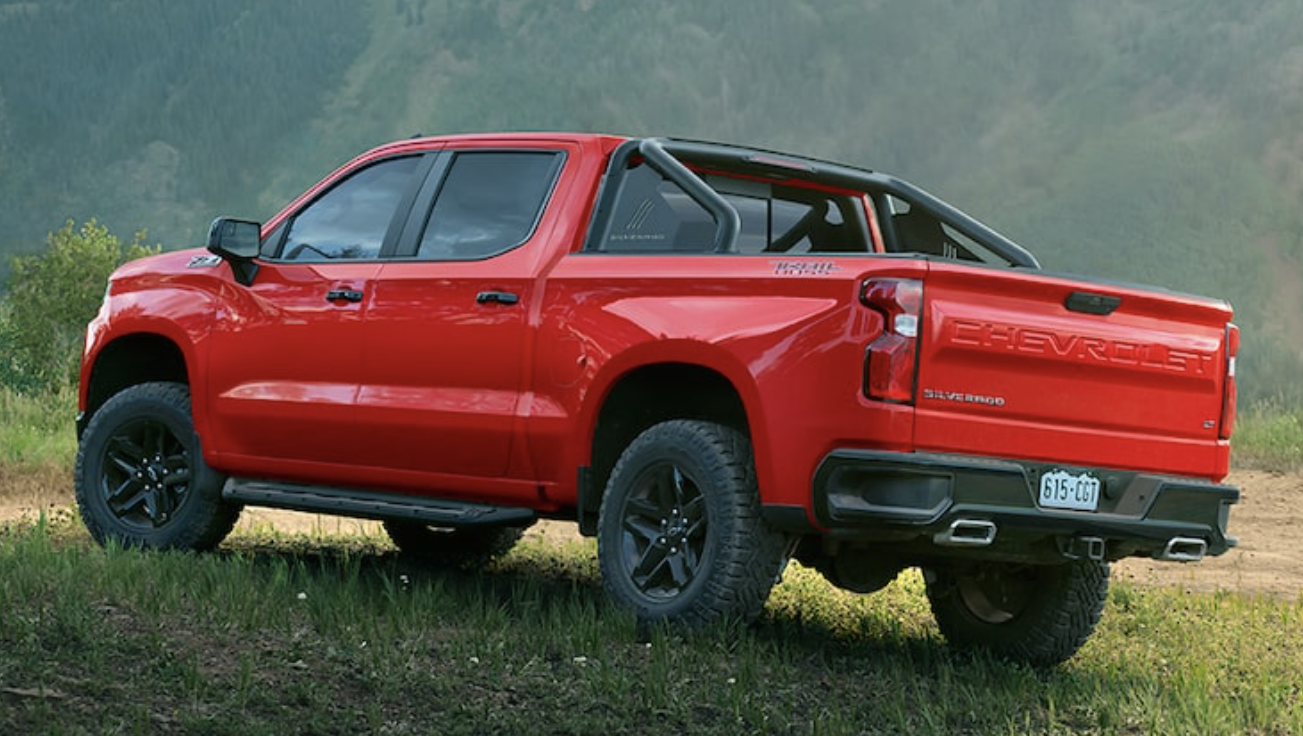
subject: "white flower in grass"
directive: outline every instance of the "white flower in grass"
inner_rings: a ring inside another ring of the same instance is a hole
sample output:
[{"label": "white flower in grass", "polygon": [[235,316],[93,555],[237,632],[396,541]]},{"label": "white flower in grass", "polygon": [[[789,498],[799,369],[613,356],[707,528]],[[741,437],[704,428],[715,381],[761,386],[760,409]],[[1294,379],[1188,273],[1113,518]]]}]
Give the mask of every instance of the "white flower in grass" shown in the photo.
[{"label": "white flower in grass", "polygon": [[299,592],[296,597],[299,601],[303,601],[307,599],[307,595],[306,592]]}]

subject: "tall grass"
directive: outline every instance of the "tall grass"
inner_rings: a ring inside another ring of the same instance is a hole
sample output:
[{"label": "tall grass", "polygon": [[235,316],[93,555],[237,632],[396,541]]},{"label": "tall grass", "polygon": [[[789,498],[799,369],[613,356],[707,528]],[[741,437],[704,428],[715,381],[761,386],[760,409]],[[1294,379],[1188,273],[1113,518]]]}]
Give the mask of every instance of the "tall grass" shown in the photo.
[{"label": "tall grass", "polygon": [[71,388],[34,394],[22,393],[0,384],[0,464],[11,466],[29,466],[52,465],[71,468],[76,453],[75,418],[77,402],[76,390]]},{"label": "tall grass", "polygon": [[1115,586],[1098,633],[1073,660],[1049,672],[953,652],[943,644],[927,612],[920,577],[908,573],[879,594],[857,597],[834,590],[809,570],[793,565],[755,628],[722,626],[688,636],[658,629],[639,633],[631,617],[608,606],[601,592],[591,544],[529,542],[482,574],[421,569],[399,559],[383,540],[360,537],[315,538],[237,535],[216,554],[155,553],[96,548],[69,517],[13,526],[0,535],[0,732],[262,734],[303,733],[642,733],[649,729],[682,734],[1007,733],[1303,734],[1303,602]]},{"label": "tall grass", "polygon": [[1303,410],[1288,407],[1277,401],[1257,402],[1239,416],[1233,440],[1233,461],[1236,466],[1291,472],[1303,469]]}]

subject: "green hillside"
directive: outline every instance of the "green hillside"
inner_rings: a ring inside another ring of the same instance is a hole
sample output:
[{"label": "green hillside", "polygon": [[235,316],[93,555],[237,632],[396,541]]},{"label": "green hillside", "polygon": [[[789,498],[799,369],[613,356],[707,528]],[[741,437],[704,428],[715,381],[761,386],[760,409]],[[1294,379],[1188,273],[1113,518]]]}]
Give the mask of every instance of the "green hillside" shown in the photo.
[{"label": "green hillside", "polygon": [[310,0],[195,2],[44,0],[0,7],[0,251],[31,250],[66,219],[95,216],[122,234],[144,227],[168,248],[195,243],[216,213],[264,217],[343,160],[372,144],[417,133],[510,129],[570,129],[722,139],[832,158],[900,174],[954,202],[1035,251],[1047,266],[1225,297],[1235,303],[1246,336],[1241,369],[1244,397],[1303,401],[1303,218],[1297,207],[1303,184],[1303,5],[1290,0],[1106,2],[1015,0],[739,0],[624,3],[607,0]]}]

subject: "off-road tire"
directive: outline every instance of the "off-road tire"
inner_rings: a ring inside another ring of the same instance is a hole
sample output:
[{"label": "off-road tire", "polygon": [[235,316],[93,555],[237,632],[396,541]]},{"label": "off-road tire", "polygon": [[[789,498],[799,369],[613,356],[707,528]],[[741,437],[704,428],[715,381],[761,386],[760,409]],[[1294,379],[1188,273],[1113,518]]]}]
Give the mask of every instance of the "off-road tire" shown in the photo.
[{"label": "off-road tire", "polygon": [[477,569],[510,551],[523,536],[526,526],[498,526],[453,528],[432,526],[415,521],[389,520],[382,525],[401,554],[421,563],[437,567],[471,569]]},{"label": "off-road tire", "polygon": [[1109,580],[1109,564],[1090,560],[1078,560],[1056,565],[1024,565],[984,563],[955,567],[936,567],[925,570],[928,598],[940,631],[953,647],[983,649],[1000,657],[1039,666],[1052,666],[1072,657],[1094,631],[1106,602]]},{"label": "off-road tire", "polygon": [[102,545],[112,541],[128,547],[203,550],[217,546],[229,533],[239,517],[240,506],[223,502],[221,492],[225,477],[204,463],[200,441],[193,428],[189,388],[183,384],[156,382],[128,387],[109,399],[93,416],[80,441],[74,476],[75,494],[81,516],[92,537]]},{"label": "off-road tire", "polygon": [[750,621],[759,615],[782,567],[787,540],[762,520],[750,440],[739,431],[707,421],[673,420],[648,428],[625,449],[611,474],[600,509],[598,528],[598,555],[605,588],[615,603],[638,613],[641,621],[697,626],[721,620]]}]

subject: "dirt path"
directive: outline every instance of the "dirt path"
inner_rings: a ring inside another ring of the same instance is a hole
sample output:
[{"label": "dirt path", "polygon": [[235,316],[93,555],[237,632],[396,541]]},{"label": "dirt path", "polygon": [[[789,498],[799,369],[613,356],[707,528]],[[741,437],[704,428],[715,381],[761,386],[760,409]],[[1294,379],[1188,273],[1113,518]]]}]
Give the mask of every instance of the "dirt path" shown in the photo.
[{"label": "dirt path", "polygon": [[[1160,563],[1135,558],[1113,565],[1114,580],[1126,580],[1145,585],[1177,586],[1194,591],[1222,590],[1295,599],[1303,598],[1303,544],[1293,530],[1303,504],[1303,474],[1287,474],[1258,471],[1241,471],[1232,474],[1226,481],[1241,488],[1242,500],[1232,511],[1230,532],[1240,540],[1239,546],[1222,556],[1194,564]],[[53,468],[17,473],[0,466],[0,521],[66,508],[71,504],[71,480],[65,471]],[[247,509],[241,518],[240,529],[271,527],[280,531],[322,534],[353,533],[363,530],[379,532],[376,523],[321,515],[293,513],[262,509]],[[530,534],[562,539],[574,537],[574,525],[547,522],[533,528]]]},{"label": "dirt path", "polygon": [[1200,591],[1227,590],[1250,594],[1258,593],[1292,599],[1303,597],[1303,545],[1294,525],[1298,523],[1303,495],[1303,475],[1252,471],[1241,471],[1232,474],[1226,481],[1241,488],[1241,501],[1231,511],[1230,533],[1239,538],[1239,546],[1224,555],[1195,564],[1163,563],[1137,559],[1126,560],[1114,565],[1114,579],[1125,579],[1148,585],[1173,585]]}]

